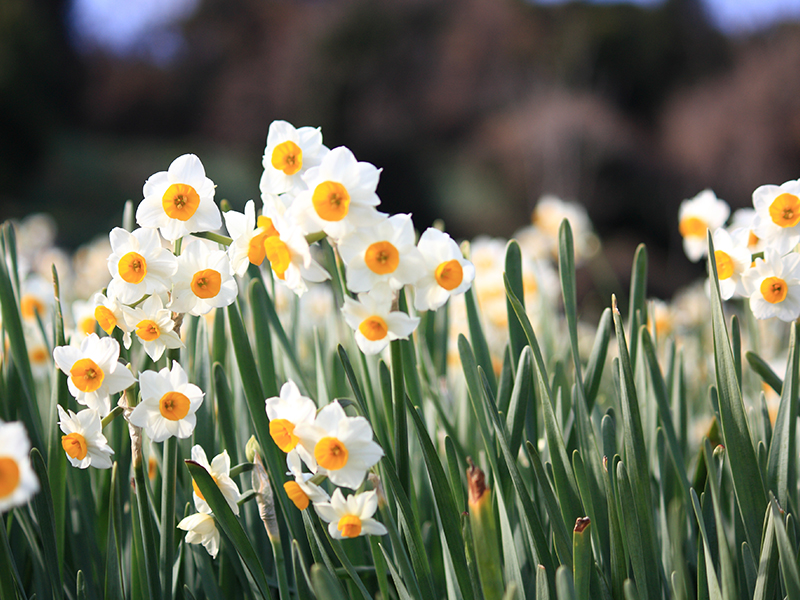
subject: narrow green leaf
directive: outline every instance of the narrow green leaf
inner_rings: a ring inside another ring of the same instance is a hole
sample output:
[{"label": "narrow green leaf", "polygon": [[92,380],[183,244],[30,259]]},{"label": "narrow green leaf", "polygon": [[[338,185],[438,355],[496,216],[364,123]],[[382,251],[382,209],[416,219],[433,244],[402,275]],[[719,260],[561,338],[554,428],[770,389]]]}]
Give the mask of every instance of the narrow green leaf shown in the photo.
[{"label": "narrow green leaf", "polygon": [[517,454],[521,443],[528,407],[528,402],[532,392],[532,354],[530,347],[526,345],[520,354],[517,370],[506,419],[507,427],[510,433],[509,444],[512,454]]},{"label": "narrow green leaf", "polygon": [[752,368],[762,379],[769,386],[779,395],[782,393],[782,388],[783,382],[766,361],[753,352],[749,351],[745,353],[745,358]]},{"label": "narrow green leaf", "polygon": [[327,570],[318,564],[314,564],[311,568],[311,578],[315,593],[319,600],[347,600],[341,591],[340,587]]},{"label": "narrow green leaf", "polygon": [[269,306],[270,302],[267,291],[261,278],[254,278],[249,285],[249,297],[253,320],[253,334],[257,340],[256,351],[258,371],[265,396],[270,397],[277,396],[279,391],[275,369],[270,328]]},{"label": "narrow green leaf", "polygon": [[729,456],[733,485],[748,543],[753,549],[760,552],[761,534],[759,526],[763,512],[767,505],[767,498],[757,459],[746,413],[742,398],[724,317],[719,287],[711,232],[708,232],[709,256],[708,265],[710,281],[714,352],[717,387],[719,398],[719,411],[724,443]]},{"label": "narrow green leaf", "polygon": [[587,406],[590,413],[594,405],[599,390],[612,332],[612,318],[610,308],[605,308],[599,321],[593,347],[587,363],[584,379],[584,390]]},{"label": "narrow green leaf", "polygon": [[172,594],[173,573],[174,561],[176,524],[175,519],[175,498],[177,481],[178,443],[177,437],[169,437],[163,444],[162,468],[161,524],[160,549],[161,581],[164,598],[170,598]]},{"label": "narrow green leaf", "polygon": [[[505,273],[514,294],[524,306],[524,291],[522,267],[522,258],[520,246],[516,240],[510,240],[506,246],[505,261]],[[518,362],[523,348],[526,343],[524,331],[515,316],[514,309],[509,300],[506,299],[509,333],[509,344],[512,361]]]},{"label": "narrow green leaf", "polygon": [[87,600],[87,594],[85,577],[82,570],[78,570],[76,578],[76,596],[78,600]]},{"label": "narrow green leaf", "polygon": [[47,577],[54,598],[63,598],[63,584],[60,572],[60,558],[57,551],[56,532],[54,518],[53,499],[51,494],[47,469],[41,454],[37,448],[33,448],[30,453],[32,467],[40,483],[40,492],[33,497],[33,502],[42,542]]},{"label": "narrow green leaf", "polygon": [[229,454],[233,463],[238,463],[241,459],[241,451],[236,433],[236,422],[234,400],[225,370],[220,362],[215,362],[212,368],[214,384],[216,405],[214,413],[216,414],[223,443]]},{"label": "narrow green leaf", "polygon": [[709,472],[708,481],[708,486],[711,492],[711,501],[714,517],[714,522],[717,535],[717,551],[719,558],[720,571],[719,576],[722,592],[724,598],[731,598],[739,594],[729,545],[725,534],[722,507],[724,502],[720,491],[721,469],[721,462],[724,458],[724,448],[720,446],[713,451],[710,443],[706,437],[703,447],[707,466]]},{"label": "narrow green leaf", "polygon": [[268,600],[270,595],[266,577],[259,559],[245,532],[213,478],[203,466],[191,460],[184,461],[190,474],[212,511],[216,522],[235,548],[254,580],[263,597]]},{"label": "narrow green leaf", "polygon": [[296,592],[299,600],[313,600],[312,587],[311,579],[304,563],[301,549],[297,540],[292,540],[292,559]]},{"label": "narrow green leaf", "polygon": [[109,516],[104,583],[104,599],[121,600],[124,596],[123,588],[124,588],[121,557],[123,542],[121,534],[121,508],[119,484],[119,473],[118,462],[113,462],[109,490],[109,507],[108,512]]},{"label": "narrow green leaf", "polygon": [[400,600],[422,600],[418,597],[411,596],[403,582],[403,580],[387,554],[385,548],[380,544],[378,544],[389,570]]},{"label": "narrow green leaf", "polygon": [[645,245],[640,243],[635,253],[632,269],[632,275],[630,289],[628,322],[630,327],[630,361],[634,366],[637,361],[637,348],[638,338],[636,334],[641,326],[647,323],[647,315],[646,298],[648,259]]},{"label": "narrow green leaf", "polygon": [[561,565],[556,572],[556,590],[558,600],[577,600],[576,591],[575,590],[571,571],[565,565]]},{"label": "narrow green leaf", "polygon": [[536,566],[536,600],[549,600],[551,596],[549,588],[547,573],[545,568],[542,564]]},{"label": "narrow green leaf", "polygon": [[486,373],[494,396],[497,394],[497,383],[492,365],[491,356],[481,322],[474,288],[470,287],[466,292],[464,296],[467,310],[467,317],[471,343],[474,349],[477,364],[483,368]]},{"label": "narrow green leaf", "polygon": [[147,591],[151,599],[156,600],[162,598],[158,564],[159,549],[156,540],[157,535],[151,512],[151,505],[148,495],[147,486],[140,453],[138,460],[134,459],[134,481],[138,515],[138,526],[141,537],[141,543],[140,547],[145,568]]},{"label": "narrow green leaf", "polygon": [[394,450],[394,458],[399,480],[405,491],[410,490],[410,470],[408,449],[409,441],[405,403],[406,396],[405,391],[402,350],[400,346],[400,340],[394,340],[390,342],[391,368],[392,412]]},{"label": "narrow green leaf", "polygon": [[578,345],[578,316],[573,236],[569,220],[563,219],[559,228],[559,272],[565,315],[567,323],[573,360],[576,376],[576,380],[582,387],[583,383],[582,367]]},{"label": "narrow green leaf", "polygon": [[573,578],[575,589],[575,597],[579,600],[589,600],[589,594],[591,578],[594,571],[594,564],[592,551],[591,532],[591,522],[588,516],[577,520],[573,532]]},{"label": "narrow green leaf", "polygon": [[[638,587],[644,591],[657,587],[648,581],[655,578],[656,573],[648,573],[648,566],[652,567],[658,563],[648,561],[644,554],[645,551],[641,528],[637,525],[642,519],[637,513],[638,506],[634,497],[631,484],[624,463],[618,461],[616,468],[617,495],[619,499],[621,510],[620,523],[626,545],[628,555]],[[661,595],[648,593],[647,598],[654,600]]]},{"label": "narrow green leaf", "polygon": [[763,528],[764,532],[759,559],[758,572],[753,600],[771,600],[775,598],[778,582],[778,566],[779,560],[775,528],[771,504],[766,509]]},{"label": "narrow green leaf", "polygon": [[781,571],[785,588],[787,595],[787,600],[800,600],[800,572],[798,571],[796,550],[791,543],[789,539],[781,510],[774,496],[770,492],[770,503],[778,548],[780,561]]}]

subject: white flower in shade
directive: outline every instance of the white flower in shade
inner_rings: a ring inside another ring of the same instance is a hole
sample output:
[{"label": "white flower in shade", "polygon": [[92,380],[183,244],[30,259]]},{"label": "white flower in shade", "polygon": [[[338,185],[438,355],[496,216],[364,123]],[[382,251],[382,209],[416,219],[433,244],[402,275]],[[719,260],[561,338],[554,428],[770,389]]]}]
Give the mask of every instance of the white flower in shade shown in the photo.
[{"label": "white flower in shade", "polygon": [[475,276],[475,268],[473,264],[464,258],[458,246],[448,234],[429,227],[422,235],[417,246],[424,260],[425,266],[425,271],[415,284],[415,307],[418,311],[435,310],[442,306],[451,297],[465,292],[470,286]]},{"label": "white flower in shade", "polygon": [[309,246],[302,229],[274,213],[269,215],[276,235],[264,236],[263,241],[263,247],[271,268],[277,279],[290,289],[298,296],[302,296],[308,289],[307,282],[319,283],[330,278],[326,270],[313,259]]},{"label": "white flower in shade", "polygon": [[203,513],[196,513],[186,517],[179,522],[177,526],[180,529],[186,531],[185,542],[192,544],[202,544],[212,558],[216,557],[218,553],[220,544],[220,534],[216,526],[215,520],[212,515]]},{"label": "white flower in shade", "polygon": [[415,236],[411,214],[397,214],[390,217],[385,217],[373,227],[357,229],[340,240],[338,249],[346,268],[346,279],[348,289],[353,292],[368,292],[381,282],[388,283],[391,288],[397,290],[408,284],[416,282],[425,268],[425,262],[420,252],[415,245]]},{"label": "white flower in shade", "polygon": [[207,243],[198,239],[186,244],[177,258],[178,268],[173,281],[172,299],[170,305],[172,312],[187,313],[196,316],[204,315],[213,309],[227,306],[234,302],[238,293],[238,286],[231,273],[230,259],[224,250],[211,249]]},{"label": "white flower in shade", "polygon": [[36,274],[31,274],[22,281],[19,306],[21,315],[24,322],[36,324],[36,315],[38,314],[42,321],[47,323],[50,318],[50,312],[53,308],[55,304],[54,290],[52,282],[48,282],[44,277]]},{"label": "white flower in shade", "polygon": [[288,481],[284,483],[284,489],[287,495],[299,510],[305,510],[311,502],[315,503],[320,502],[327,502],[330,498],[326,491],[311,481],[314,476],[314,473],[304,473],[302,469],[302,462],[298,452],[289,452],[287,455],[287,465],[290,471],[287,474],[294,477],[294,481]]},{"label": "white flower in shade", "polygon": [[768,247],[764,254],[764,258],[756,258],[754,266],[747,270],[742,277],[742,281],[746,295],[750,297],[750,307],[756,319],[765,319],[776,317],[784,321],[792,321],[800,316],[800,254],[794,253],[782,257],[776,248]]},{"label": "white flower in shade", "polygon": [[697,262],[707,254],[707,230],[713,231],[724,225],[730,213],[730,208],[726,202],[717,198],[712,190],[706,189],[693,198],[682,202],[679,209],[679,229],[683,239],[684,250],[688,258],[693,262]]},{"label": "white flower in shade", "polygon": [[305,233],[313,233],[323,231],[329,236],[337,240],[358,227],[370,227],[378,223],[382,216],[375,208],[380,202],[376,192],[380,170],[370,163],[358,162],[350,150],[344,147],[338,147],[326,154],[319,166],[309,169],[303,177],[309,189],[298,193],[290,209],[291,213]]},{"label": "white flower in shade", "polygon": [[766,241],[757,236],[754,229],[756,214],[755,208],[741,208],[733,212],[730,225],[727,229],[736,242],[744,241],[751,254],[762,253],[766,246]]},{"label": "white flower in shade", "polygon": [[265,404],[266,412],[270,422],[270,435],[275,443],[283,452],[288,453],[296,449],[312,471],[316,468],[312,454],[306,452],[302,446],[298,446],[299,439],[294,431],[298,425],[313,422],[317,409],[315,403],[309,398],[301,395],[300,390],[294,382],[288,380],[281,388],[279,396],[266,399]]},{"label": "white flower in shade", "polygon": [[97,321],[94,315],[94,303],[82,300],[76,300],[72,302],[71,309],[73,319],[75,327],[75,331],[72,338],[82,339],[90,334],[95,332],[95,325]]},{"label": "white flower in shade", "polygon": [[320,409],[313,423],[303,423],[296,426],[294,431],[304,449],[314,456],[317,467],[316,473],[326,474],[333,484],[355,489],[361,484],[368,470],[380,460],[384,454],[383,450],[373,439],[373,432],[370,424],[363,416],[348,417],[337,400]]},{"label": "white flower in shade", "polygon": [[800,242],[800,180],[792,180],[779,185],[762,185],[754,191],[752,197],[756,215],[753,226],[754,234],[782,254],[787,253]]},{"label": "white flower in shade", "polygon": [[165,293],[171,286],[171,279],[177,268],[176,258],[171,252],[162,247],[160,237],[155,229],[138,229],[131,233],[121,228],[113,228],[109,235],[112,251],[108,259],[108,267],[112,277],[107,289],[108,297],[112,297],[124,304],[134,303],[147,294]]},{"label": "white flower in shade", "polygon": [[363,535],[384,535],[388,533],[384,525],[372,518],[376,511],[378,506],[377,494],[375,490],[347,496],[346,500],[340,489],[336,488],[329,502],[315,503],[314,507],[321,518],[329,523],[328,530],[331,537],[335,539],[354,538]]},{"label": "white flower in shade", "polygon": [[91,302],[94,306],[94,317],[100,327],[106,334],[111,335],[115,328],[119,328],[123,333],[123,343],[126,348],[130,348],[131,344],[131,339],[130,330],[124,318],[123,304],[117,301],[113,296],[107,297],[101,293],[97,293],[92,297]]},{"label": "white flower in shade", "polygon": [[144,371],[140,373],[139,380],[142,399],[131,412],[129,420],[132,424],[145,430],[146,434],[155,442],[161,442],[173,436],[179,439],[189,438],[196,425],[196,412],[203,402],[204,394],[198,386],[188,382],[187,374],[177,361],[173,361],[171,370],[165,367],[159,371]]},{"label": "white flower in shade", "polygon": [[61,439],[61,443],[69,461],[73,467],[84,469],[90,466],[103,469],[110,468],[112,464],[111,455],[115,453],[102,433],[101,419],[97,411],[90,409],[82,410],[76,414],[71,410],[65,411],[61,406],[57,405],[60,429],[64,434]]},{"label": "white flower in shade", "polygon": [[174,331],[175,323],[172,318],[172,311],[163,307],[163,302],[160,296],[154,294],[148,298],[136,308],[123,307],[125,320],[127,325],[144,347],[146,353],[155,361],[159,359],[167,348],[171,349],[184,347],[179,335]]},{"label": "white flower in shade", "polygon": [[5,512],[11,508],[25,504],[39,491],[39,482],[31,466],[29,455],[31,446],[26,430],[21,422],[4,422],[0,420],[0,513]]},{"label": "white flower in shade", "polygon": [[262,215],[257,217],[254,203],[251,199],[245,204],[244,213],[240,213],[233,211],[228,211],[223,214],[228,232],[232,239],[228,252],[233,272],[240,276],[244,275],[249,264],[260,266],[266,257],[264,245],[264,239],[269,236],[277,234],[270,218]]},{"label": "white flower in shade", "polygon": [[419,318],[410,316],[400,311],[392,311],[393,294],[386,284],[381,284],[368,293],[358,294],[358,302],[345,296],[342,312],[346,322],[355,332],[355,337],[357,344],[363,353],[369,355],[380,353],[392,340],[405,339],[415,330],[419,323]]},{"label": "white flower in shade", "polygon": [[745,295],[741,280],[742,275],[751,265],[751,254],[745,243],[739,243],[722,227],[713,232],[713,240],[715,251],[714,255],[722,300],[726,300],[737,294],[741,296]]},{"label": "white flower in shade", "polygon": [[303,127],[297,129],[287,122],[278,120],[270,124],[263,160],[264,173],[261,178],[260,187],[262,194],[283,194],[298,186],[306,187],[301,177],[309,168],[318,166],[329,150],[322,142],[322,135],[319,128]]},{"label": "white flower in shade", "polygon": [[145,182],[143,189],[144,198],[137,209],[136,220],[140,227],[158,228],[165,239],[173,242],[182,237],[194,232],[215,230],[221,227],[221,214],[214,201],[215,185],[205,174],[204,168],[199,158],[191,153],[175,158],[168,170],[156,173]]},{"label": "white flower in shade", "polygon": [[545,258],[554,259],[558,257],[559,233],[563,220],[568,220],[573,234],[574,250],[576,263],[580,264],[583,260],[596,254],[600,246],[599,240],[592,230],[592,224],[585,207],[578,203],[565,201],[555,195],[545,194],[539,198],[531,217],[532,225],[516,232],[513,237],[519,240],[520,245],[532,251],[531,258]]},{"label": "white flower in shade", "polygon": [[[239,514],[238,502],[241,496],[237,484],[230,478],[230,458],[226,450],[219,454],[209,463],[205,452],[201,446],[195,444],[190,452],[192,460],[202,466],[213,478],[235,515]],[[193,480],[193,497],[196,509],[202,513],[208,514],[212,512],[195,482]]]},{"label": "white flower in shade", "polygon": [[60,370],[68,376],[68,388],[79,403],[97,411],[102,418],[110,412],[110,395],[120,392],[132,385],[136,380],[131,371],[118,362],[120,348],[118,342],[111,337],[99,338],[94,332],[83,340],[79,348],[71,346],[59,346],[54,349],[53,357]]}]

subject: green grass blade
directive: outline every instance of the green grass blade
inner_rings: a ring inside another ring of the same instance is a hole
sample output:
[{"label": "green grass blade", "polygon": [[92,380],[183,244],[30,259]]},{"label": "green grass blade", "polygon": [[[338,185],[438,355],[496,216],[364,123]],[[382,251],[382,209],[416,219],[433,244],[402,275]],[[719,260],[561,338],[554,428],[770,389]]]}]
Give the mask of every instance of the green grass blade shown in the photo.
[{"label": "green grass blade", "polygon": [[268,600],[271,596],[265,574],[258,556],[245,532],[213,478],[203,466],[191,460],[186,460],[185,463],[193,480],[197,485],[212,511],[216,522],[235,548],[254,580],[263,597]]},{"label": "green grass blade", "polygon": [[797,403],[800,392],[798,381],[800,365],[800,346],[798,342],[798,325],[795,321],[791,327],[789,346],[789,354],[778,411],[772,431],[767,464],[767,487],[777,498],[780,506],[788,506],[790,497],[796,499],[797,456],[796,433],[797,429],[798,407]]},{"label": "green grass blade", "polygon": [[[649,561],[645,556],[645,543],[642,537],[642,532],[638,524],[641,519],[637,512],[638,507],[633,493],[631,483],[624,463],[618,461],[617,465],[616,479],[618,487],[617,494],[620,504],[622,517],[620,523],[626,544],[627,551],[637,585],[644,591],[658,588],[649,581],[655,577],[655,573],[648,573],[648,566],[652,567],[657,563]],[[660,593],[653,593],[647,592],[646,598],[653,600],[660,597]]]},{"label": "green grass blade", "polygon": [[746,352],[745,357],[751,367],[762,379],[769,386],[778,394],[782,394],[782,388],[783,382],[766,361],[753,352]]},{"label": "green grass blade", "polygon": [[214,384],[216,407],[215,411],[223,444],[230,456],[233,464],[238,464],[241,460],[241,451],[236,433],[236,421],[234,400],[224,367],[217,361],[212,368]]},{"label": "green grass blade", "polygon": [[747,540],[753,550],[760,553],[761,533],[760,529],[761,517],[767,505],[767,497],[757,459],[738,380],[731,347],[727,332],[719,289],[712,237],[710,231],[708,235],[709,253],[708,267],[710,280],[713,336],[717,389],[719,397],[719,413],[724,441],[729,457],[734,489],[742,520],[744,524]]},{"label": "green grass blade", "polygon": [[481,322],[474,288],[470,287],[466,292],[464,296],[466,305],[469,330],[471,343],[474,349],[477,364],[482,367],[487,374],[487,378],[491,387],[494,397],[497,393],[497,383],[492,364],[491,356]]},{"label": "green grass blade", "polygon": [[408,591],[403,582],[403,580],[391,561],[383,545],[378,544],[388,567],[400,600],[421,600],[421,597],[417,596],[411,596]]},{"label": "green grass blade", "polygon": [[[505,261],[505,273],[514,294],[524,304],[524,291],[522,267],[522,258],[520,246],[516,240],[510,240],[506,246]],[[509,342],[513,362],[519,361],[522,350],[526,343],[525,333],[515,316],[514,309],[509,300],[505,299],[508,318]]]},{"label": "green grass blade", "polygon": [[721,470],[721,462],[724,458],[724,447],[718,446],[716,450],[712,450],[710,443],[706,437],[703,447],[706,463],[708,470],[708,486],[711,492],[711,501],[717,533],[717,550],[719,557],[721,590],[724,598],[732,598],[738,595],[737,584],[730,549],[725,531],[722,510],[724,500],[720,490]]},{"label": "green grass blade", "polygon": [[629,316],[628,321],[630,328],[630,363],[636,365],[638,337],[636,333],[642,325],[646,325],[646,317],[647,313],[646,298],[648,259],[645,244],[640,244],[635,253],[632,269],[629,303]]},{"label": "green grass blade", "polygon": [[787,595],[787,600],[800,600],[800,571],[798,571],[796,548],[792,544],[789,539],[782,512],[774,496],[770,492],[770,506],[772,511],[773,521],[779,553],[781,571],[785,588]]},{"label": "green grass blade", "polygon": [[506,419],[507,428],[510,433],[509,444],[512,454],[516,455],[520,447],[530,398],[532,393],[532,354],[530,347],[526,345],[519,356],[519,360]]},{"label": "green grass blade", "polygon": [[568,329],[573,361],[576,375],[576,380],[582,387],[583,383],[582,367],[578,345],[578,316],[573,236],[569,221],[564,218],[559,228],[559,272],[564,308]]},{"label": "green grass blade", "polygon": [[305,565],[299,544],[296,540],[292,540],[292,558],[295,584],[298,600],[313,600],[312,585],[310,577]]},{"label": "green grass blade", "polygon": [[613,323],[610,308],[605,308],[599,321],[596,335],[593,347],[587,363],[584,379],[584,391],[586,400],[587,408],[590,412],[595,403],[596,398],[599,390],[612,332]]},{"label": "green grass blade", "polygon": [[63,598],[63,582],[61,577],[60,560],[57,550],[55,521],[52,496],[50,490],[48,474],[42,455],[37,448],[33,448],[30,453],[32,467],[40,483],[40,492],[33,497],[33,505],[37,518],[42,544],[47,578],[54,598],[59,599]]},{"label": "green grass blade", "polygon": [[592,551],[591,532],[591,520],[587,517],[577,521],[573,530],[573,578],[575,589],[575,595],[578,600],[590,600],[589,594],[591,578],[594,571],[594,564]]},{"label": "green grass blade", "polygon": [[561,565],[556,572],[556,590],[558,600],[578,600],[571,572],[569,568],[564,565]]},{"label": "green grass blade", "polygon": [[327,569],[315,563],[311,568],[311,578],[316,596],[319,600],[348,600],[343,594],[340,587],[330,574]]},{"label": "green grass blade", "polygon": [[253,319],[253,333],[257,341],[256,350],[258,369],[264,393],[268,397],[278,396],[279,388],[276,377],[270,328],[269,307],[269,300],[267,291],[261,278],[251,280],[249,287],[249,296]]},{"label": "green grass blade", "polygon": [[121,537],[121,506],[119,484],[119,473],[118,462],[113,462],[109,492],[109,516],[104,583],[104,599],[121,600],[124,596],[124,587],[121,557],[123,541]]},{"label": "green grass blade", "polygon": [[766,515],[764,521],[764,531],[758,567],[758,572],[753,600],[771,600],[775,597],[778,584],[778,577],[779,551],[777,547],[776,535],[772,507],[768,506],[766,510]]}]

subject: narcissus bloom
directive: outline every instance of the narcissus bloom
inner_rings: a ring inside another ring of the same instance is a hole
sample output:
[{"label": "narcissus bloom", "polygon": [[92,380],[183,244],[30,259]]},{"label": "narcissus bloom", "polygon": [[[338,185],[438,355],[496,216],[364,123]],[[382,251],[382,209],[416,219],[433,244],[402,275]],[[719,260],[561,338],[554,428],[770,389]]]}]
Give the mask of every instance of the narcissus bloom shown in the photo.
[{"label": "narcissus bloom", "polygon": [[751,266],[751,253],[746,244],[748,238],[742,237],[733,238],[724,228],[720,228],[713,232],[714,253],[721,297],[726,300],[737,294],[741,296],[745,295],[745,291],[741,281],[742,274]]},{"label": "narcissus bloom", "polygon": [[364,354],[371,355],[380,353],[392,340],[405,339],[415,330],[419,323],[419,318],[410,316],[400,311],[392,311],[393,294],[386,284],[381,284],[368,293],[358,294],[358,302],[345,296],[342,312],[346,322],[355,332],[356,343]]},{"label": "narcissus bloom", "polygon": [[186,517],[179,522],[177,526],[180,529],[186,531],[185,542],[193,544],[202,544],[212,558],[215,558],[219,550],[220,538],[220,534],[216,526],[215,519],[211,514],[200,513],[196,513]]},{"label": "narcissus bloom", "polygon": [[713,231],[724,225],[730,213],[730,209],[727,203],[717,198],[712,190],[706,189],[693,198],[682,202],[679,209],[679,229],[683,239],[684,252],[691,261],[696,262],[707,254],[707,230]]},{"label": "narcissus bloom", "polygon": [[185,245],[177,258],[178,268],[173,280],[172,300],[169,306],[174,312],[191,314],[197,316],[204,315],[213,309],[228,306],[234,301],[238,293],[238,286],[231,273],[230,261],[227,253],[223,250],[213,249],[204,241],[197,239]]},{"label": "narcissus bloom", "polygon": [[261,178],[260,187],[262,194],[283,194],[299,186],[305,190],[305,185],[301,176],[310,168],[319,166],[323,158],[330,150],[322,144],[322,135],[319,128],[303,127],[296,129],[288,122],[278,120],[270,124],[263,160],[264,173]]},{"label": "narcissus bloom", "polygon": [[328,530],[331,537],[335,539],[341,539],[358,537],[362,535],[384,535],[388,533],[384,525],[372,518],[376,511],[378,506],[377,494],[374,490],[344,497],[341,490],[337,488],[334,492],[329,502],[315,503],[314,507],[321,518],[329,523]]},{"label": "narcissus bloom", "polygon": [[378,462],[384,454],[382,449],[373,439],[372,427],[364,417],[348,417],[337,400],[320,409],[313,423],[301,423],[293,430],[304,449],[314,456],[318,473],[326,474],[334,485],[356,489],[362,482],[369,468]]},{"label": "narcissus bloom", "polygon": [[71,394],[76,398],[77,402],[97,411],[102,418],[110,412],[110,395],[122,391],[134,383],[136,379],[130,371],[118,362],[120,348],[118,343],[113,337],[100,338],[94,333],[85,338],[79,348],[68,346],[55,347],[53,357],[59,369],[68,376],[68,386]]},{"label": "narcissus bloom", "polygon": [[464,258],[458,246],[448,234],[429,227],[422,235],[417,246],[424,260],[425,266],[425,271],[415,284],[415,307],[418,311],[435,310],[442,306],[451,296],[463,293],[469,288],[475,276],[475,268],[473,264]]},{"label": "narcissus bloom", "polygon": [[785,254],[800,242],[800,180],[792,180],[779,185],[762,185],[754,191],[752,197],[756,215],[753,227],[754,234],[759,238],[765,240],[768,245],[778,250],[781,254]]},{"label": "narcissus bloom", "polygon": [[213,231],[221,227],[221,214],[213,200],[215,189],[214,183],[206,177],[204,168],[199,158],[191,153],[175,158],[168,170],[156,173],[145,182],[143,189],[144,200],[139,204],[136,214],[137,223],[140,227],[158,228],[165,239],[173,242],[190,233],[202,231]]},{"label": "narcissus bloom", "polygon": [[800,316],[800,254],[794,253],[782,257],[776,248],[768,247],[764,254],[764,258],[756,258],[755,265],[746,271],[742,277],[742,282],[746,293],[750,298],[750,307],[756,319],[765,319],[776,317],[784,321],[792,321]]},{"label": "narcissus bloom", "polygon": [[97,411],[90,409],[82,410],[76,414],[71,410],[65,411],[61,406],[57,405],[60,429],[64,434],[61,439],[62,447],[66,453],[68,459],[73,467],[84,469],[90,466],[103,469],[110,468],[112,464],[111,455],[115,453],[102,433],[101,419]]},{"label": "narcissus bloom", "polygon": [[26,430],[21,422],[4,422],[0,420],[0,514],[16,506],[20,506],[28,502],[39,490],[39,482],[31,466],[29,457],[30,443]]},{"label": "narcissus bloom", "polygon": [[283,452],[288,453],[296,449],[302,453],[302,458],[313,471],[315,468],[313,454],[307,453],[302,446],[298,446],[299,439],[294,432],[296,427],[301,424],[313,422],[317,409],[315,403],[309,398],[301,395],[300,390],[294,382],[288,380],[280,389],[280,396],[268,398],[265,402],[267,415],[270,421],[270,434],[274,442]]},{"label": "narcissus bloom", "polygon": [[358,227],[370,227],[378,223],[382,216],[375,208],[380,202],[376,192],[380,170],[370,163],[358,162],[350,150],[344,147],[338,147],[326,154],[319,166],[309,169],[303,178],[309,189],[299,192],[289,210],[305,233],[314,233],[322,231],[337,240]]},{"label": "narcissus bloom", "polygon": [[167,348],[171,349],[183,347],[183,343],[174,329],[175,323],[172,318],[172,311],[163,307],[163,302],[160,296],[154,294],[148,298],[136,308],[124,307],[123,311],[127,325],[144,347],[146,353],[155,361],[159,359]]},{"label": "narcissus bloom", "polygon": [[314,476],[314,473],[304,473],[302,469],[302,462],[298,452],[289,452],[287,455],[287,465],[290,471],[287,474],[294,477],[294,481],[288,481],[284,483],[284,489],[287,495],[299,510],[304,510],[308,507],[309,503],[327,502],[330,498],[326,491],[311,481]]},{"label": "narcissus bloom", "polygon": [[191,435],[195,427],[197,409],[202,405],[204,394],[198,386],[188,382],[187,374],[177,361],[173,361],[171,370],[166,367],[157,372],[153,371],[143,371],[139,377],[142,400],[131,412],[129,420],[132,424],[145,430],[146,434],[155,442],[162,442],[173,436],[183,440]]},{"label": "narcissus bloom", "polygon": [[[238,502],[240,498],[240,494],[237,484],[230,478],[230,458],[226,450],[214,457],[210,464],[203,448],[196,444],[191,451],[191,458],[206,469],[213,478],[235,515],[239,514]],[[195,482],[193,480],[193,497],[196,509],[201,513],[208,514],[212,512]]]},{"label": "narcissus bloom", "polygon": [[112,251],[108,259],[108,267],[112,277],[107,289],[108,295],[125,304],[130,304],[139,300],[147,294],[165,293],[171,286],[171,277],[176,273],[177,265],[175,256],[169,251],[162,247],[160,237],[155,229],[138,229],[131,233],[121,228],[114,228],[109,235]]},{"label": "narcissus bloom", "polygon": [[108,297],[101,293],[97,293],[92,297],[91,302],[94,306],[94,317],[100,327],[106,334],[111,335],[115,328],[119,328],[123,333],[123,343],[126,348],[130,348],[131,344],[130,330],[127,325],[124,318],[123,305],[112,296]]},{"label": "narcissus bloom", "polygon": [[266,256],[264,245],[264,239],[269,236],[277,234],[270,218],[262,215],[257,217],[254,202],[250,199],[244,206],[244,213],[239,213],[231,210],[224,213],[226,227],[232,239],[228,252],[233,272],[240,276],[244,275],[250,263],[260,267]]},{"label": "narcissus bloom", "polygon": [[353,292],[370,292],[378,283],[386,282],[394,290],[401,289],[404,285],[416,282],[425,269],[423,257],[415,245],[415,236],[411,214],[396,214],[382,220],[373,227],[357,229],[340,240],[338,248],[346,267],[347,288]]}]

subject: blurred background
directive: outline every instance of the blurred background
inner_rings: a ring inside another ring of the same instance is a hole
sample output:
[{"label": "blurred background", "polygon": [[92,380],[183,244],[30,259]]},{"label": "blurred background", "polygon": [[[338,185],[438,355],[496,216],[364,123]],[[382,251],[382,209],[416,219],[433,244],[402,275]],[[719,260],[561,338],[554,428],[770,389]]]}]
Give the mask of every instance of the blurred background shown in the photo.
[{"label": "blurred background", "polygon": [[384,212],[411,212],[420,231],[440,217],[455,239],[481,234],[508,237],[527,222],[542,193],[583,203],[601,240],[607,263],[624,284],[637,243],[646,242],[650,254],[650,293],[664,298],[705,271],[685,258],[677,228],[678,203],[709,187],[735,208],[749,205],[756,186],[800,178],[800,0],[650,0],[635,2],[579,2],[504,0],[1,0],[0,5],[0,221],[44,210],[56,217],[59,245],[72,249],[119,224],[125,199],[140,200],[143,181],[182,153],[197,153],[217,187],[217,200],[227,198],[238,211],[249,198],[258,198],[262,155],[270,121],[283,118],[296,126],[320,126],[327,146],[347,145],[358,158],[384,168],[378,190]]}]

